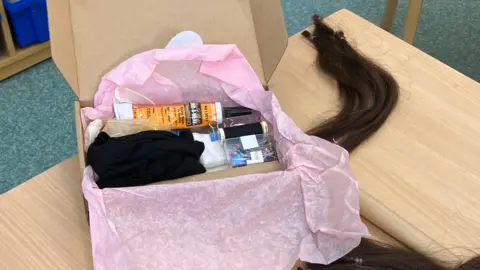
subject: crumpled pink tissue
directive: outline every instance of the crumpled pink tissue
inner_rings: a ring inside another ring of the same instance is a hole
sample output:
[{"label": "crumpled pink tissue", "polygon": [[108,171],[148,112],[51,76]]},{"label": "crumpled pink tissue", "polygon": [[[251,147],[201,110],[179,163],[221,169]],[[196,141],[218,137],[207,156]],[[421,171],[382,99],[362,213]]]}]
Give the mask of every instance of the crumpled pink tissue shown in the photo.
[{"label": "crumpled pink tissue", "polygon": [[218,101],[226,106],[239,104],[256,110],[269,124],[270,135],[274,142],[279,160],[284,170],[265,174],[244,175],[226,179],[122,188],[99,189],[94,182],[96,176],[91,167],[84,169],[83,190],[88,203],[94,263],[95,269],[206,269],[210,270],[259,269],[277,270],[290,269],[297,259],[314,263],[329,264],[354,249],[368,232],[359,215],[358,186],[348,165],[348,153],[343,148],[322,139],[305,135],[282,110],[272,91],[264,91],[260,81],[246,59],[234,45],[204,45],[200,46],[152,50],[131,57],[103,77],[94,100],[94,108],[82,108],[82,120],[84,128],[95,119],[113,119],[113,101],[115,89],[125,87],[141,95],[132,94],[131,98],[141,100],[145,97],[157,104]]}]

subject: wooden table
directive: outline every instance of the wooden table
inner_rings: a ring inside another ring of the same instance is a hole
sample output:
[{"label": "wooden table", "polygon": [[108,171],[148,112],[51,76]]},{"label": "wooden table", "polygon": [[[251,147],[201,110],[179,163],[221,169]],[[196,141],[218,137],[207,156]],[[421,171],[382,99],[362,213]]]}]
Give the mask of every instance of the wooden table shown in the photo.
[{"label": "wooden table", "polygon": [[72,157],[4,194],[0,198],[0,269],[93,269],[89,231],[82,196],[78,157]]},{"label": "wooden table", "polygon": [[[401,86],[401,96],[398,106],[387,122],[375,136],[361,146],[351,157],[351,164],[360,184],[361,211],[362,215],[406,245],[417,250],[433,252],[448,249],[448,255],[472,256],[472,251],[480,252],[480,85],[474,81],[347,10],[342,10],[328,17],[327,21],[336,28],[344,31],[347,39],[364,54],[372,58],[389,70]],[[335,113],[338,102],[335,82],[317,69],[315,65],[315,51],[301,35],[297,34],[289,39],[289,47],[268,86],[275,93],[283,108],[303,130],[307,130]],[[444,253],[433,253],[445,260]]]},{"label": "wooden table", "polygon": [[[0,269],[33,269],[37,270],[46,269],[73,269],[84,270],[93,268],[89,230],[87,223],[81,191],[78,156],[76,155],[4,194],[0,198]],[[375,239],[392,244],[399,245],[399,243],[371,224],[365,221]]]}]

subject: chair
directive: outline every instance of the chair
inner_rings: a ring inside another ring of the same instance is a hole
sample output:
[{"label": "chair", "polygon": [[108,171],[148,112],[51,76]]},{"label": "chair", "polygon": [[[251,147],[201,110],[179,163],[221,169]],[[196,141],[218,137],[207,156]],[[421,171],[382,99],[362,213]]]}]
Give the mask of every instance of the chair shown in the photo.
[{"label": "chair", "polygon": [[[405,22],[403,34],[403,40],[410,44],[413,44],[420,16],[422,5],[423,0],[409,0],[407,12]],[[390,32],[394,21],[394,18],[398,4],[398,0],[387,0],[384,15],[380,26],[385,30]]]}]

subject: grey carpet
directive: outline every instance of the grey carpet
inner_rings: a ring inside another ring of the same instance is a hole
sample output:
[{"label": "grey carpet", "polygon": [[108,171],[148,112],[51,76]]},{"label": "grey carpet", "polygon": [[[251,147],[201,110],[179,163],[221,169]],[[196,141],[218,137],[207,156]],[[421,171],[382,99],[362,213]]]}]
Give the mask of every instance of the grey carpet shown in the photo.
[{"label": "grey carpet", "polygon": [[[0,194],[16,186],[76,153],[76,146],[72,110],[75,97],[51,60],[48,60],[31,68],[0,83]],[[480,1],[476,0],[453,1],[449,0],[425,0],[415,45],[419,48],[475,80],[480,81],[480,25]],[[310,18],[313,13],[326,16],[342,8],[347,8],[375,23],[379,23],[383,14],[384,0],[283,0],[283,4],[287,28],[290,35],[296,33],[310,24]],[[400,0],[393,33],[400,35],[408,1]]]}]

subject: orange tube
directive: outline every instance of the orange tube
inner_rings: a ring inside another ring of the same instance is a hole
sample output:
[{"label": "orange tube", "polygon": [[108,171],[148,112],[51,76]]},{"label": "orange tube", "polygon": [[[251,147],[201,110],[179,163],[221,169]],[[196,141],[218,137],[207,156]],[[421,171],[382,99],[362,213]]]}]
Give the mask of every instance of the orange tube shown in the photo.
[{"label": "orange tube", "polygon": [[115,104],[115,112],[117,120],[145,119],[149,119],[154,123],[160,125],[170,125],[172,129],[186,129],[202,127],[207,127],[211,125],[221,124],[223,120],[222,111],[222,107],[219,102],[211,103],[201,103],[194,102],[190,103],[177,105],[148,105],[126,104]]}]

